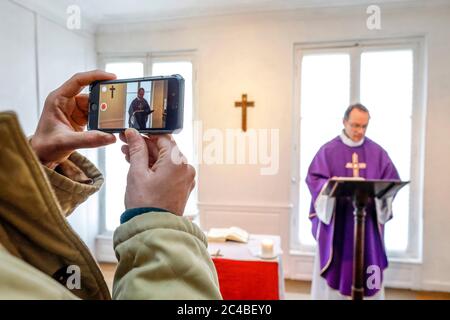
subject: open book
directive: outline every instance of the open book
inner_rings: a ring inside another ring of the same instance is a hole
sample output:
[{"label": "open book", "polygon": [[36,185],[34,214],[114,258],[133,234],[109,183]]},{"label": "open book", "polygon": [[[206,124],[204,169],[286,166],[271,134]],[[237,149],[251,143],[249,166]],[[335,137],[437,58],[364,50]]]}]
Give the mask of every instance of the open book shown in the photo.
[{"label": "open book", "polygon": [[241,242],[245,243],[248,242],[249,236],[248,232],[240,228],[236,227],[231,227],[229,228],[211,228],[207,234],[207,238],[209,242],[224,242],[228,240],[232,241]]}]

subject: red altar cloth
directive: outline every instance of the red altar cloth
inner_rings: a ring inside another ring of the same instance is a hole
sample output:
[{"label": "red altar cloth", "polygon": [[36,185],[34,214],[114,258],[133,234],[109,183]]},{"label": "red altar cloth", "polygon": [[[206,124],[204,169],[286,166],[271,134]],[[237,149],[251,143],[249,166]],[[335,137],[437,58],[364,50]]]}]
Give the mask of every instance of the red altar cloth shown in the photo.
[{"label": "red altar cloth", "polygon": [[218,274],[221,294],[224,300],[279,300],[279,280],[278,269],[279,271],[278,261],[246,261],[217,258],[212,258]]}]

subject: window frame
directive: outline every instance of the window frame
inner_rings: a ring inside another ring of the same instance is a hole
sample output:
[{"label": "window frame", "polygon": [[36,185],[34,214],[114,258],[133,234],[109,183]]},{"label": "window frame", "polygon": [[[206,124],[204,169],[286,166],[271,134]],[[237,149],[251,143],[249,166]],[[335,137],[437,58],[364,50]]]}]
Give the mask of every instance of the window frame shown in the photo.
[{"label": "window frame", "polygon": [[318,53],[333,53],[346,52],[350,54],[350,102],[358,102],[360,95],[360,71],[361,54],[366,52],[408,49],[413,51],[413,88],[411,130],[411,144],[410,193],[409,197],[410,213],[408,219],[409,228],[407,249],[403,251],[387,251],[388,256],[391,261],[401,261],[422,262],[422,249],[424,168],[425,128],[426,119],[425,76],[425,40],[421,37],[405,37],[407,38],[379,39],[314,43],[299,43],[294,45],[293,60],[294,72],[293,76],[294,81],[292,137],[291,196],[293,205],[290,219],[291,225],[290,246],[292,255],[313,255],[315,251],[315,246],[311,246],[300,243],[299,237],[300,227],[299,220],[301,214],[307,215],[307,212],[299,212],[300,185],[301,119],[301,70],[302,58],[305,54]]},{"label": "window frame", "polygon": [[[192,110],[193,122],[198,121],[197,90],[197,72],[196,55],[195,51],[185,51],[181,52],[177,51],[173,52],[123,53],[111,53],[99,54],[98,57],[99,65],[102,70],[105,70],[107,64],[110,63],[137,62],[142,62],[144,67],[144,77],[151,76],[153,63],[162,62],[171,62],[184,61],[192,63],[192,86],[193,90],[192,95]],[[105,188],[101,188],[99,193],[98,202],[99,221],[98,234],[98,239],[103,240],[107,239],[108,240],[112,239],[113,231],[107,229],[106,224],[106,207],[105,209],[106,193]],[[105,163],[105,152],[104,148],[98,148],[98,165],[106,180]],[[192,136],[194,148],[194,157],[197,157],[198,146]],[[101,252],[96,254],[101,257],[107,257],[111,256],[110,252],[106,253]],[[199,191],[198,189],[197,198],[197,204],[198,206]],[[106,260],[110,260],[108,257]]]}]

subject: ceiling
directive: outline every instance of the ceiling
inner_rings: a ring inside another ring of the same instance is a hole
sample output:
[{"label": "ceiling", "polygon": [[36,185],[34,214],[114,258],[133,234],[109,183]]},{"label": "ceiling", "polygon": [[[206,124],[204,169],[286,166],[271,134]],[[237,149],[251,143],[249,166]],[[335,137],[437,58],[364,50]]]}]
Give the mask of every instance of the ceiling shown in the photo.
[{"label": "ceiling", "polygon": [[81,17],[90,25],[96,26],[108,24],[133,23],[197,17],[276,11],[290,10],[308,8],[344,7],[349,6],[368,6],[372,4],[387,5],[395,4],[406,5],[430,5],[434,3],[450,3],[450,0],[322,0],[38,0],[9,0],[50,17],[58,19],[66,19],[69,5],[77,5],[81,10]]},{"label": "ceiling", "polygon": [[423,3],[432,2],[428,0],[348,0],[125,0],[11,0],[17,3],[39,12],[43,12],[54,17],[67,17],[67,8],[71,5],[78,5],[81,10],[81,15],[90,23],[97,25],[120,23],[127,23],[195,17],[270,11],[287,10],[306,8],[335,7],[376,4],[389,4],[400,3],[405,4],[422,2]]}]

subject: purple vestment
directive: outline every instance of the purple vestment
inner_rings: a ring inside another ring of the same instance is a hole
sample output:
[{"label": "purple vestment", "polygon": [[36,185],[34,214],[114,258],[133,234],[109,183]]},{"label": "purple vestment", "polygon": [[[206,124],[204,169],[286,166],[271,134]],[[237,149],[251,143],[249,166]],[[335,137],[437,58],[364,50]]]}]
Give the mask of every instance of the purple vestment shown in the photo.
[{"label": "purple vestment", "polygon": [[[335,211],[329,225],[322,222],[317,216],[314,204],[323,186],[330,177],[353,177],[353,168],[347,168],[347,164],[352,162],[352,154],[357,153],[359,163],[366,163],[365,169],[359,169],[359,176],[368,179],[380,179],[399,180],[398,172],[384,149],[366,137],[362,145],[355,147],[351,147],[343,143],[339,136],[322,146],[314,158],[309,168],[306,182],[312,195],[312,202],[309,216],[312,223],[312,232],[319,246],[321,275],[327,282],[330,287],[347,296],[351,295],[353,263],[354,215],[354,209],[351,199],[336,199]],[[374,200],[370,199],[366,211],[364,262],[364,284],[367,283],[367,278],[371,275],[366,272],[368,266],[377,265],[382,275],[383,271],[388,265],[384,244],[384,226],[378,223]],[[374,296],[380,289],[370,289],[365,285],[364,296]]]}]

